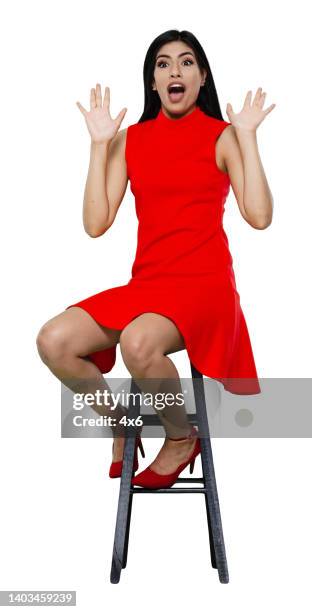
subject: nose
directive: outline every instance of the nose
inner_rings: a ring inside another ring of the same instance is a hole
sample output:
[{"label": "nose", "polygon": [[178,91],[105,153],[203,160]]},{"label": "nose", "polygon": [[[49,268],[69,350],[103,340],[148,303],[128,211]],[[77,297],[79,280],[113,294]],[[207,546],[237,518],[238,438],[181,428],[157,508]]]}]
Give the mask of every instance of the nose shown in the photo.
[{"label": "nose", "polygon": [[180,76],[179,68],[178,67],[178,62],[177,65],[172,68],[171,76],[174,77]]},{"label": "nose", "polygon": [[178,70],[174,71],[172,71],[171,74],[172,77],[176,77],[180,76],[180,74]]}]

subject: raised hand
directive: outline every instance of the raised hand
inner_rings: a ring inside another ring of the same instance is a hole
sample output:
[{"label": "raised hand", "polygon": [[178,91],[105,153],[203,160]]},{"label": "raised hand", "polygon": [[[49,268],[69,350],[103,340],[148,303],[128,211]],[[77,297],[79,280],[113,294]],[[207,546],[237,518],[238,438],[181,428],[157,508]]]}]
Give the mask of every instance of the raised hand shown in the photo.
[{"label": "raised hand", "polygon": [[276,104],[273,104],[263,111],[263,107],[266,93],[261,93],[262,89],[260,86],[255,95],[253,103],[251,103],[252,92],[250,89],[247,93],[242,110],[238,113],[234,114],[232,106],[229,102],[226,107],[226,111],[230,122],[235,127],[250,131],[255,131],[260,124],[264,119],[268,113],[272,111]]},{"label": "raised hand", "polygon": [[97,144],[106,143],[113,139],[119,129],[126,112],[127,108],[125,107],[121,110],[115,119],[112,119],[109,108],[110,100],[110,92],[109,87],[105,87],[105,92],[103,102],[102,101],[101,87],[99,83],[96,84],[96,89],[92,88],[90,94],[90,111],[87,111],[77,100],[76,104],[84,116],[91,138],[92,142]]}]

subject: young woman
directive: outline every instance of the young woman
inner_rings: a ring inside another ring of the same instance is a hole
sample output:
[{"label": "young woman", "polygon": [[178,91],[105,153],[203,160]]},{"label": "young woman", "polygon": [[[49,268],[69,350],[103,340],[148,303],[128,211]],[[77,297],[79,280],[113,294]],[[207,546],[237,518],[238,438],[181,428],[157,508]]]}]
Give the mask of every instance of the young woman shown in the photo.
[{"label": "young woman", "polygon": [[[138,122],[119,130],[127,109],[123,108],[114,120],[109,114],[110,92],[106,86],[103,102],[99,83],[91,91],[89,112],[77,101],[91,137],[90,162],[84,197],[83,220],[85,230],[92,237],[102,236],[113,223],[129,180],[139,222],[137,248],[130,281],[125,285],[107,289],[72,305],[43,325],[36,338],[39,354],[52,373],[71,389],[83,393],[93,388],[110,389],[101,374],[111,370],[115,362],[118,341],[125,366],[144,392],[144,380],[150,392],[152,379],[173,381],[176,392],[181,391],[179,375],[168,354],[186,349],[192,363],[202,374],[220,381],[229,392],[241,394],[260,393],[260,388],[247,326],[240,304],[227,238],[222,224],[225,202],[231,185],[243,220],[256,229],[264,229],[271,223],[273,206],[271,194],[257,148],[256,130],[275,104],[263,110],[265,95],[259,87],[253,101],[248,90],[241,112],[235,114],[231,105],[227,105],[228,122],[223,120],[211,71],[204,50],[194,35],[187,31],[170,30],[157,37],[149,47],[144,64],[145,101],[143,114]],[[190,427],[185,409],[176,404],[157,412],[166,432],[165,442],[151,466],[133,478],[132,483],[153,488],[172,485],[186,465],[193,463],[200,447],[196,429]],[[120,425],[114,429],[113,459],[109,476],[121,476],[125,429]],[[127,412],[120,404],[114,414],[118,421]],[[107,410],[97,410],[101,414],[112,414]],[[138,436],[136,446],[136,470],[138,466],[137,456]]]}]

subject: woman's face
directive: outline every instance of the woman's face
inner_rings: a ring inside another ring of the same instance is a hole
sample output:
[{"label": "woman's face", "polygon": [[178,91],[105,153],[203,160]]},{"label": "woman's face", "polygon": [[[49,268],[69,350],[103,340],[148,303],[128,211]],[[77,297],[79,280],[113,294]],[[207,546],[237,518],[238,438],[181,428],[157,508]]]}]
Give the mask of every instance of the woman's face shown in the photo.
[{"label": "woman's face", "polygon": [[[206,70],[201,74],[194,52],[191,47],[181,41],[173,41],[162,46],[157,52],[154,73],[154,78],[152,86],[152,90],[157,90],[161,101],[163,111],[169,116],[182,115],[192,111],[195,106],[201,85],[203,85],[207,74]],[[177,87],[168,89],[173,84],[183,86],[183,91]]]}]

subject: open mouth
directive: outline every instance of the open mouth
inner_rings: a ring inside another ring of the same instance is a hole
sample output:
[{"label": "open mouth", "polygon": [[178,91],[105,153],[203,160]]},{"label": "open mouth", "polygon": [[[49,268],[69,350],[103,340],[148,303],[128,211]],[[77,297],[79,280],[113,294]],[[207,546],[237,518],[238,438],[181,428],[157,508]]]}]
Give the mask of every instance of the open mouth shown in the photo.
[{"label": "open mouth", "polygon": [[172,102],[179,102],[183,97],[185,90],[185,86],[182,84],[170,84],[167,89],[169,97]]}]

